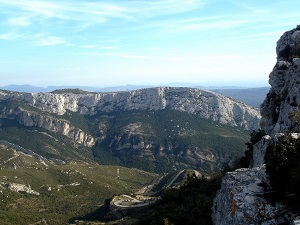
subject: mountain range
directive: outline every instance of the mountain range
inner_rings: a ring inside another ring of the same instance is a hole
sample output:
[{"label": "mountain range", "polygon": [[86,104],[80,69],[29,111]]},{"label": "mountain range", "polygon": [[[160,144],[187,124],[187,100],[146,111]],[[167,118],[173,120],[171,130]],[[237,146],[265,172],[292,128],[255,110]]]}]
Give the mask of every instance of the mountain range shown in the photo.
[{"label": "mountain range", "polygon": [[[211,173],[230,163],[244,152],[240,150],[246,140],[248,130],[257,129],[260,117],[258,110],[243,103],[207,90],[184,88],[161,87],[157,88],[142,89],[128,92],[98,93],[87,92],[77,89],[67,89],[57,90],[50,93],[31,93],[0,91],[1,122],[0,137],[3,139],[33,150],[44,156],[66,160],[73,156],[79,159],[104,161],[109,158],[110,162],[154,172],[165,172],[175,169],[192,168]],[[27,141],[30,137],[39,137],[39,139]]]},{"label": "mountain range", "polygon": [[[245,88],[239,87],[212,87],[198,86],[193,84],[173,83],[168,87],[186,87],[203,89],[212,91],[221,94],[225,96],[231,97],[237,100],[244,102],[249,105],[255,107],[259,107],[265,98],[270,88],[270,87]],[[154,88],[150,85],[132,85],[109,87],[103,87],[101,88],[85,86],[56,86],[40,87],[29,85],[8,85],[0,87],[0,89],[10,91],[35,93],[40,92],[51,92],[55,90],[62,89],[80,89],[85,91],[94,92],[112,92],[131,91],[141,89],[150,88]]]},{"label": "mountain range", "polygon": [[[211,91],[194,88],[159,87],[119,92],[90,92],[78,89],[61,89],[50,92],[39,92],[35,93],[0,90],[0,151],[2,155],[0,184],[2,204],[1,220],[8,224],[22,224],[22,221],[44,221],[48,224],[66,223],[97,209],[104,200],[114,194],[130,193],[147,184],[160,183],[156,179],[166,173],[177,173],[186,169],[195,169],[208,176],[221,170],[226,166],[233,164],[236,159],[243,155],[245,143],[248,139],[249,132],[259,126],[260,114],[257,108],[249,106],[244,103]],[[51,200],[58,203],[51,206]],[[43,214],[37,216],[40,209]],[[77,204],[70,205],[73,200]],[[75,213],[68,213],[69,209]]]}]

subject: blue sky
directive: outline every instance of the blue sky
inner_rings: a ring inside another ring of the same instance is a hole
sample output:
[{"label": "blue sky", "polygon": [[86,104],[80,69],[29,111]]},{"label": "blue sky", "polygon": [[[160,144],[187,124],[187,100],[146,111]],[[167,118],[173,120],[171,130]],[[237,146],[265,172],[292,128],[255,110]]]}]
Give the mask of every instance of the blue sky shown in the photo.
[{"label": "blue sky", "polygon": [[275,44],[282,34],[300,24],[300,0],[281,1],[277,0],[183,0],[100,0],[39,0],[0,0],[0,86],[11,84],[29,84],[38,86],[61,85],[74,85],[99,87],[132,84],[138,85],[145,84],[159,85],[174,82],[196,83],[202,85],[219,85],[266,86],[269,74],[276,62]]}]

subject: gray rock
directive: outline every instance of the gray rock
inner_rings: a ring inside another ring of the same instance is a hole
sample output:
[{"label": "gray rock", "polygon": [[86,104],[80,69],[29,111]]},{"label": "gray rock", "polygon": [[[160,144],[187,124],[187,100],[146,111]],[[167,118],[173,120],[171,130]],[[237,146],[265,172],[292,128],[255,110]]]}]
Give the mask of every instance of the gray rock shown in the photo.
[{"label": "gray rock", "polygon": [[[261,128],[271,135],[282,132],[291,131],[295,128],[295,124],[291,116],[293,112],[298,111],[298,106],[300,102],[300,75],[299,77],[300,69],[300,59],[296,57],[292,59],[292,62],[288,62],[290,55],[283,57],[281,56],[283,49],[290,49],[290,51],[296,46],[300,44],[300,27],[287,32],[283,35],[277,43],[277,63],[270,75],[269,80],[271,87],[270,91],[265,100],[261,106],[261,112],[262,118],[260,124]],[[283,68],[284,62],[285,62],[286,67]]]},{"label": "gray rock", "polygon": [[299,216],[295,218],[293,222],[293,225],[300,225],[300,216]]},{"label": "gray rock", "polygon": [[[264,159],[268,146],[272,143],[276,141],[279,136],[288,131],[291,132],[299,128],[296,122],[293,118],[293,113],[299,111],[300,95],[300,59],[291,55],[291,51],[300,44],[300,26],[290,31],[284,33],[277,43],[277,62],[270,75],[269,80],[271,88],[265,100],[261,106],[261,112],[262,118],[260,124],[262,130],[266,131],[268,135],[264,136],[261,141],[254,145],[252,166],[248,168],[236,170],[235,172],[227,173],[223,178],[221,188],[214,200],[214,205],[212,209],[212,217],[214,224],[219,225],[226,224],[261,224],[265,225],[274,224],[300,224],[298,216],[295,220],[295,215],[288,211],[288,208],[281,203],[275,203],[273,204],[264,197],[268,192],[272,190],[266,171],[264,163]],[[293,138],[299,138],[299,133],[292,133]]]},{"label": "gray rock", "polygon": [[285,215],[286,209],[284,206],[279,203],[273,204],[269,203],[264,197],[266,190],[271,188],[266,174],[265,167],[261,166],[250,169],[239,169],[234,172],[229,172],[222,178],[222,187],[217,194],[215,198],[212,210],[213,214],[213,224],[223,225],[258,224],[270,225],[273,224],[279,224],[273,222],[281,220],[287,222],[290,215]]},{"label": "gray rock", "polygon": [[40,195],[40,193],[36,191],[32,190],[30,186],[27,186],[23,184],[14,183],[10,183],[0,182],[0,185],[2,185],[7,188],[11,190],[11,191],[20,192],[25,192],[29,194],[38,195]]},{"label": "gray rock", "polygon": [[272,141],[271,137],[269,135],[265,135],[261,140],[260,142],[256,143],[253,147],[253,160],[252,164],[254,164],[250,167],[256,167],[263,166],[265,160],[264,159],[267,149],[267,148]]}]

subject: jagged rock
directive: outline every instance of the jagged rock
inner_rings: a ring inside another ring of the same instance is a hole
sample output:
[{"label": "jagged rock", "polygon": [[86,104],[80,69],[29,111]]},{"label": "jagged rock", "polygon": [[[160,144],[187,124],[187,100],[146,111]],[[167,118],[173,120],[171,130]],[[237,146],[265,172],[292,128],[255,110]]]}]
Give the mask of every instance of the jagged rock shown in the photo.
[{"label": "jagged rock", "polygon": [[[264,158],[268,147],[277,137],[272,138],[268,135],[265,135],[260,142],[254,145],[253,154],[253,160],[251,168],[242,168],[226,174],[223,178],[221,188],[218,192],[214,200],[214,204],[212,210],[212,218],[215,225],[225,225],[230,224],[234,225],[243,224],[260,224],[264,225],[281,224],[293,224],[294,214],[290,212],[286,206],[279,202],[273,203],[269,201],[266,197],[272,190],[268,176],[266,173],[266,168],[264,164]],[[291,136],[298,138],[300,134],[294,134]],[[298,224],[295,221],[294,224]]]},{"label": "jagged rock", "polygon": [[292,225],[300,225],[300,216],[299,216],[295,218]]},{"label": "jagged rock", "polygon": [[212,218],[215,225],[225,225],[230,224],[234,225],[245,224],[261,224],[266,225],[286,223],[286,222],[290,221],[293,215],[287,211],[287,208],[283,205],[279,203],[272,203],[264,197],[272,190],[264,163],[264,158],[268,145],[273,141],[269,135],[265,135],[260,142],[254,145],[252,168],[245,168],[239,169],[233,172],[226,173],[222,180],[221,188],[218,192],[214,200],[214,204],[212,210]]},{"label": "jagged rock", "polygon": [[15,100],[27,103],[44,111],[60,115],[64,114],[67,110],[87,115],[93,115],[99,112],[125,111],[132,110],[161,110],[167,108],[196,114],[203,118],[211,119],[221,123],[233,126],[238,126],[247,129],[257,129],[260,117],[258,110],[243,103],[210,91],[192,88],[159,87],[137,90],[128,92],[106,93],[90,93],[76,94],[68,92],[56,93],[23,93],[0,91],[0,101]]},{"label": "jagged rock", "polygon": [[[254,145],[252,168],[235,170],[235,172],[227,173],[222,180],[222,185],[214,201],[214,205],[212,209],[212,218],[215,225],[228,224],[262,224],[266,225],[273,224],[299,224],[299,219],[294,219],[295,216],[281,203],[271,203],[265,197],[268,191],[272,190],[265,168],[264,159],[269,144],[276,141],[279,133],[283,133],[287,131],[293,131],[296,125],[295,122],[291,116],[293,112],[299,111],[300,95],[300,61],[297,54],[300,54],[300,26],[287,32],[281,37],[277,43],[277,62],[270,75],[269,80],[271,88],[265,100],[261,106],[261,112],[262,118],[260,123],[261,127],[268,135],[264,136],[261,141]],[[291,134],[298,139],[299,134]]]},{"label": "jagged rock", "polygon": [[277,222],[288,222],[290,218],[290,214],[286,214],[286,207],[279,203],[271,204],[265,199],[266,189],[270,189],[269,181],[264,166],[261,166],[250,169],[239,169],[233,172],[229,172],[223,177],[221,190],[218,192],[217,196],[214,200],[213,210],[214,214],[213,219],[214,224],[225,225],[232,224],[230,225],[251,224],[265,224],[263,225],[280,224]]},{"label": "jagged rock", "polygon": [[294,129],[293,128],[294,122],[291,117],[291,113],[297,111],[300,100],[300,75],[299,56],[294,55],[297,51],[294,50],[295,46],[299,46],[300,42],[300,26],[294,29],[285,33],[284,34],[277,43],[277,63],[270,74],[269,81],[271,85],[271,89],[261,107],[261,113],[262,117],[260,126],[268,133],[272,135]]},{"label": "jagged rock", "polygon": [[267,148],[272,141],[271,137],[269,135],[265,135],[260,141],[253,146],[253,161],[251,166],[252,168],[255,167],[263,166],[264,162],[265,162],[264,158],[267,150]]}]

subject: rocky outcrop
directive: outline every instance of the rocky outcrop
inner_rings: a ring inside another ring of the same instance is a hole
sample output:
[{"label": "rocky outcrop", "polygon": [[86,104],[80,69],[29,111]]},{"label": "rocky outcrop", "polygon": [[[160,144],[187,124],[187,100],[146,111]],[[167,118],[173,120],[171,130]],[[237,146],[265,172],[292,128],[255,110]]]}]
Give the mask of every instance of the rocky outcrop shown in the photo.
[{"label": "rocky outcrop", "polygon": [[54,132],[58,132],[68,137],[76,143],[91,147],[95,144],[95,140],[92,136],[87,134],[80,129],[73,126],[71,124],[69,121],[57,119],[46,114],[42,114],[32,111],[26,110],[20,107],[12,108],[6,110],[3,115],[7,118],[15,119],[21,124],[29,127],[33,126],[43,128],[50,131]]},{"label": "rocky outcrop", "polygon": [[12,191],[17,192],[24,192],[30,194],[36,195],[40,195],[40,193],[36,191],[32,190],[30,186],[27,186],[23,184],[13,183],[4,182],[0,182],[0,187],[4,187]]},{"label": "rocky outcrop", "polygon": [[265,160],[264,159],[267,149],[268,146],[272,143],[272,139],[269,135],[265,135],[258,143],[253,146],[253,155],[252,162],[250,166],[251,168],[255,167],[259,167],[264,165]]},{"label": "rocky outcrop", "polygon": [[293,214],[289,212],[287,207],[280,203],[272,203],[266,198],[272,190],[264,163],[264,157],[268,146],[272,140],[270,136],[266,134],[263,139],[254,146],[253,161],[252,163],[254,167],[248,168],[243,168],[236,170],[233,172],[228,172],[223,178],[221,187],[214,200],[214,204],[212,210],[212,218],[215,225],[225,225],[229,224],[233,225],[248,224],[259,224],[263,225],[284,224],[288,224],[293,218]]},{"label": "rocky outcrop", "polygon": [[214,202],[214,215],[213,219],[214,224],[226,225],[254,224],[268,225],[275,224],[284,224],[291,220],[291,214],[286,213],[287,208],[279,203],[272,204],[265,198],[266,190],[271,189],[264,165],[250,169],[239,169],[233,172],[230,172],[225,175],[222,181],[222,187],[217,196]]},{"label": "rocky outcrop", "polygon": [[284,132],[293,129],[295,124],[291,116],[292,113],[299,110],[298,106],[300,102],[300,38],[299,40],[300,27],[299,27],[287,32],[281,37],[277,43],[277,62],[270,75],[269,82],[271,85],[271,89],[261,107],[261,112],[262,116],[261,123],[261,127],[267,132],[273,135],[280,132]]},{"label": "rocky outcrop", "polygon": [[[268,135],[263,137],[261,141],[254,146],[252,167],[245,169],[239,169],[234,172],[228,173],[223,177],[221,188],[214,200],[214,205],[212,209],[212,217],[215,225],[226,224],[262,224],[266,225],[273,224],[298,224],[299,220],[294,218],[295,216],[281,203],[271,203],[266,197],[271,188],[268,176],[265,168],[264,159],[268,145],[275,141],[278,133],[282,133],[288,131],[293,132],[298,123],[292,114],[299,111],[300,95],[300,26],[287,32],[281,37],[277,43],[277,61],[269,78],[269,82],[271,85],[271,89],[261,107],[261,112],[262,118],[260,123],[261,127]],[[295,134],[294,136],[300,136]]]},{"label": "rocky outcrop", "polygon": [[48,112],[60,115],[64,114],[68,110],[86,115],[93,115],[99,112],[128,111],[131,110],[153,110],[172,109],[196,114],[203,118],[211,119],[224,124],[241,127],[245,129],[257,129],[260,118],[260,114],[258,110],[240,102],[213,92],[199,89],[189,88],[158,87],[154,88],[144,89],[127,92],[107,93],[72,93],[68,92],[50,93],[23,93],[0,91],[0,101],[10,100],[21,101]]}]

